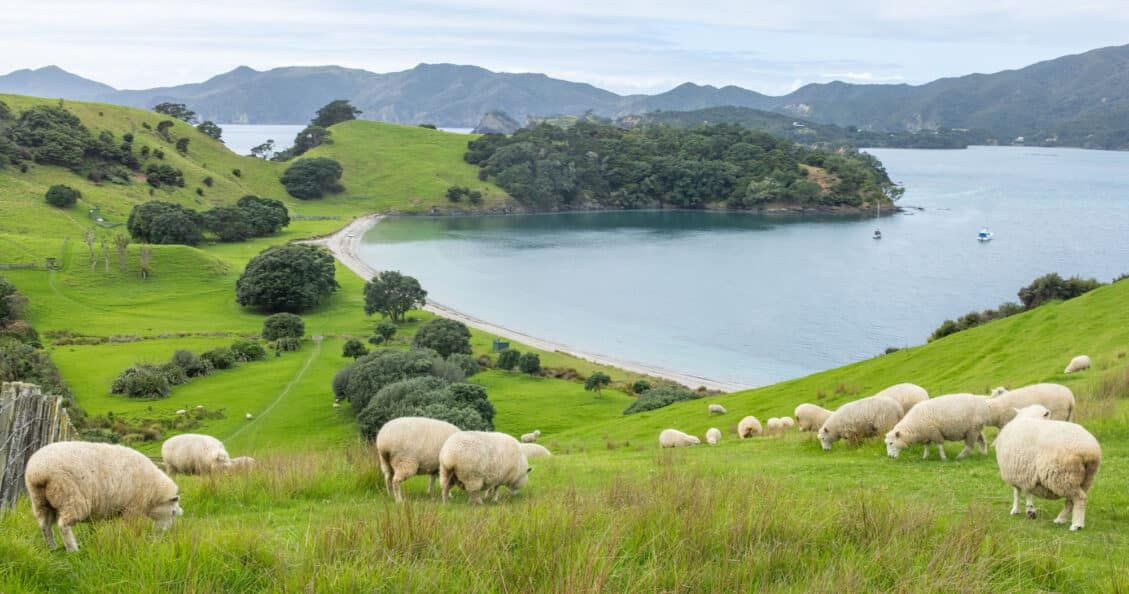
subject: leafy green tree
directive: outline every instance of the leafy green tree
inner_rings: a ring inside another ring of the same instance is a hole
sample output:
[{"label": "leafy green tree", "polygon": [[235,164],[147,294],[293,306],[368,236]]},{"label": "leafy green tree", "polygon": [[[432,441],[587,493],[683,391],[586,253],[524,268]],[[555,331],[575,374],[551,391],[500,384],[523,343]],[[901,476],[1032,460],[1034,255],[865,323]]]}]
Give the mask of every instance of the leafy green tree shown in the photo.
[{"label": "leafy green tree", "polygon": [[0,276],[0,327],[21,318],[23,311],[22,305],[23,301],[18,291],[14,285],[4,277]]},{"label": "leafy green tree", "polygon": [[81,196],[79,191],[66,185],[57,185],[50,186],[45,195],[45,201],[53,206],[60,208],[68,208],[74,205]]},{"label": "leafy green tree", "polygon": [[150,163],[145,170],[147,182],[157,189],[163,185],[182,187],[186,185],[184,180],[182,171],[167,164],[162,164]]},{"label": "leafy green tree", "polygon": [[1037,307],[1047,302],[1057,300],[1067,300],[1077,297],[1101,286],[1100,282],[1095,279],[1084,279],[1077,276],[1065,279],[1056,273],[1051,273],[1035,279],[1031,284],[1020,289],[1018,293],[1019,298],[1025,308],[1030,309]]},{"label": "leafy green tree", "polygon": [[82,165],[86,152],[94,143],[94,139],[78,117],[61,107],[44,105],[35,105],[23,111],[10,132],[12,141],[28,152],[37,163],[75,168]]},{"label": "leafy green tree", "polygon": [[398,328],[393,322],[383,321],[376,324],[374,330],[376,334],[382,337],[385,341],[389,341],[396,333]]},{"label": "leafy green tree", "polygon": [[466,377],[470,377],[480,372],[481,368],[480,364],[472,355],[463,353],[453,353],[446,358],[447,362],[457,365],[462,371]]},{"label": "leafy green tree", "polygon": [[640,395],[652,388],[651,383],[645,380],[636,380],[632,385],[632,392],[637,395]]},{"label": "leafy green tree", "polygon": [[253,340],[237,340],[231,345],[230,349],[237,361],[246,362],[262,360],[266,358],[266,351],[261,344]]},{"label": "leafy green tree", "polygon": [[364,292],[365,298],[365,312],[367,316],[378,312],[384,315],[394,322],[402,322],[405,313],[416,307],[421,307],[426,304],[427,293],[414,277],[403,275],[398,271],[383,271],[365,284]]},{"label": "leafy green tree", "polygon": [[599,395],[602,389],[611,383],[611,378],[605,373],[597,371],[588,376],[584,385],[585,390],[590,391],[594,391]]},{"label": "leafy green tree", "polygon": [[344,344],[342,353],[343,357],[350,357],[355,359],[367,354],[368,354],[368,350],[360,340],[354,339],[350,339]]},{"label": "leafy green tree", "polygon": [[187,154],[188,150],[188,146],[190,142],[190,139],[186,137],[182,137],[177,140],[175,145],[178,152],[182,154]]},{"label": "leafy green tree", "polygon": [[641,395],[629,406],[623,411],[625,415],[648,411],[668,406],[676,402],[695,399],[701,397],[697,393],[679,386],[663,385],[650,389]]},{"label": "leafy green tree", "polygon": [[251,223],[251,217],[248,211],[238,207],[222,206],[203,212],[202,216],[205,228],[216,234],[220,241],[227,242],[237,242],[246,240],[257,235],[255,226]]},{"label": "leafy green tree", "polygon": [[346,121],[353,120],[363,112],[354,107],[347,100],[339,99],[330,102],[318,110],[315,117],[311,121],[311,125],[323,128],[328,128],[333,125]]},{"label": "leafy green tree", "polygon": [[230,347],[218,347],[200,354],[200,358],[209,363],[214,369],[221,370],[229,369],[235,366],[236,362],[236,356]]},{"label": "leafy green tree", "polygon": [[343,171],[339,163],[332,159],[318,157],[299,160],[289,167],[281,176],[280,181],[290,195],[304,200],[321,198],[325,193],[337,193],[345,190],[339,183]]},{"label": "leafy green tree", "polygon": [[303,312],[316,306],[339,287],[335,279],[335,265],[333,256],[318,247],[299,244],[289,244],[266,249],[250,261],[236,283],[236,301],[241,305],[271,312]]},{"label": "leafy green tree", "polygon": [[267,141],[251,148],[249,153],[254,157],[262,159],[269,159],[274,153],[274,139],[268,139]]},{"label": "leafy green tree", "polygon": [[247,213],[249,223],[253,226],[255,236],[263,236],[275,234],[290,223],[289,211],[281,201],[269,198],[248,195],[240,198],[235,205]]},{"label": "leafy green tree", "polygon": [[154,112],[169,116],[186,122],[191,123],[195,121],[197,114],[193,111],[188,109],[185,104],[169,102],[162,102],[153,107]]},{"label": "leafy green tree", "polygon": [[455,353],[471,354],[470,331],[462,322],[445,318],[437,317],[423,324],[414,336],[413,344],[414,348],[428,348],[434,350],[442,357],[446,358]]},{"label": "leafy green tree", "polygon": [[[407,379],[426,376],[437,377],[439,373],[449,371],[441,368],[437,364],[444,363],[433,351],[413,349],[406,351],[395,349],[379,349],[357,359],[351,366],[343,393],[345,399],[349,400],[355,410],[360,411],[364,409],[371,398],[387,385]],[[462,375],[451,376],[444,373],[446,381],[462,381]]]},{"label": "leafy green tree", "polygon": [[127,228],[131,236],[139,242],[158,244],[171,244],[198,245],[203,239],[202,231],[203,223],[200,214],[177,204],[157,201],[152,201],[134,206],[127,221]]},{"label": "leafy green tree", "polygon": [[300,338],[304,336],[305,327],[304,322],[300,316],[290,313],[283,312],[268,316],[264,321],[261,335],[265,340],[272,341],[287,337]]},{"label": "leafy green tree", "polygon": [[202,358],[189,350],[183,349],[176,350],[171,359],[171,363],[182,369],[187,377],[200,377],[208,374],[211,370],[209,364]]},{"label": "leafy green tree", "polygon": [[407,416],[422,416],[447,421],[464,430],[488,431],[493,429],[494,408],[487,396],[485,389],[480,386],[460,383],[449,384],[432,377],[420,377],[390,384],[379,391],[358,416],[358,424],[363,437],[369,440],[373,439],[384,424],[395,418]]},{"label": "leafy green tree", "polygon": [[541,369],[539,354],[528,352],[521,355],[518,365],[521,372],[532,375],[539,373]]},{"label": "leafy green tree", "polygon": [[497,368],[508,371],[512,370],[517,367],[522,357],[522,352],[512,349],[507,349],[500,352],[498,356],[495,364]]},{"label": "leafy green tree", "polygon": [[197,130],[209,137],[222,142],[222,128],[212,121],[208,120],[203,122],[197,126]]},{"label": "leafy green tree", "polygon": [[169,120],[164,120],[159,122],[156,129],[157,133],[162,136],[166,140],[171,140],[169,132],[173,127],[174,123]]}]

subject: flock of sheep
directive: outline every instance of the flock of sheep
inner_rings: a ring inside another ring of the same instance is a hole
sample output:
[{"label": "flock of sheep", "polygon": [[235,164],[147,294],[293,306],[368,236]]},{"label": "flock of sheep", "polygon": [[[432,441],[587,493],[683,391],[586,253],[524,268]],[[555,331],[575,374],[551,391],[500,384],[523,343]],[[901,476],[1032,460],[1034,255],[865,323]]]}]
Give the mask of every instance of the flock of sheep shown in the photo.
[{"label": "flock of sheep", "polygon": [[[1087,495],[1101,463],[1101,448],[1091,433],[1073,421],[1076,399],[1068,387],[1044,382],[1012,390],[997,387],[989,397],[970,394],[951,394],[930,398],[925,389],[905,382],[885,389],[875,395],[850,402],[832,411],[810,403],[800,404],[794,412],[799,431],[816,431],[823,450],[830,451],[835,442],[843,438],[852,441],[884,435],[888,456],[897,459],[902,449],[921,443],[927,459],[931,445],[935,446],[942,460],[947,460],[943,446],[946,441],[964,441],[958,460],[978,449],[986,455],[988,447],[983,431],[986,426],[1001,428],[994,445],[1001,477],[1013,490],[1012,514],[1020,514],[1020,496],[1025,496],[1027,517],[1035,518],[1033,498],[1066,499],[1065,507],[1054,523],[1070,523],[1071,531],[1084,528]],[[658,435],[661,448],[686,447],[702,443],[698,437],[668,428]],[[763,434],[758,418],[746,415],[736,428],[741,439]],[[768,419],[765,433],[777,433],[793,426],[791,417]],[[1090,368],[1090,357],[1078,356],[1071,361],[1064,373],[1071,373]],[[706,442],[715,446],[723,434],[715,427],[706,432]],[[708,405],[709,414],[726,414],[726,410],[719,404]]]}]

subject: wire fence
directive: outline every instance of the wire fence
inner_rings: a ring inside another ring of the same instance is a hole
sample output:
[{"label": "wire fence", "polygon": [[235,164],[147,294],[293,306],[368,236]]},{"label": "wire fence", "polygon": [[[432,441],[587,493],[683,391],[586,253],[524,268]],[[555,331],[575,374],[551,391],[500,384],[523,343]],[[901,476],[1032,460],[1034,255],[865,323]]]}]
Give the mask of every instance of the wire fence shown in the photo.
[{"label": "wire fence", "polygon": [[71,422],[62,397],[43,394],[37,385],[18,382],[0,382],[0,509],[12,506],[24,491],[24,475],[28,459],[38,449],[51,443],[75,438],[78,434]]}]

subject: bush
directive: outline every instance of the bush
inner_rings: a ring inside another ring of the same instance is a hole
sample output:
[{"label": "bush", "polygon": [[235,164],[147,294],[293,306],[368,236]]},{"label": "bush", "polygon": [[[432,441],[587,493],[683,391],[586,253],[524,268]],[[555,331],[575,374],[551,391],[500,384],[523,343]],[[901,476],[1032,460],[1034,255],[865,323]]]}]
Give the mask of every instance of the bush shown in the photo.
[{"label": "bush", "polygon": [[3,325],[13,320],[20,319],[22,315],[26,301],[11,282],[0,275],[0,325]]},{"label": "bush", "polygon": [[211,370],[207,362],[203,359],[190,351],[181,349],[174,352],[171,362],[184,370],[185,374],[189,377],[197,377],[207,375]]},{"label": "bush", "polygon": [[700,398],[699,394],[680,386],[664,385],[649,390],[639,397],[628,407],[623,411],[625,415],[653,410],[667,406],[676,402]]},{"label": "bush", "polygon": [[517,350],[507,349],[500,352],[497,358],[495,365],[497,368],[508,371],[512,370],[517,366],[523,354]]},{"label": "bush", "polygon": [[66,185],[52,185],[47,191],[45,195],[45,201],[51,205],[60,208],[68,208],[74,205],[81,196],[79,191]]},{"label": "bush", "polygon": [[201,353],[201,358],[205,361],[211,364],[214,369],[221,370],[229,369],[235,366],[236,362],[236,357],[232,349],[225,347],[220,347]]},{"label": "bush", "polygon": [[203,241],[203,221],[199,213],[176,204],[157,201],[151,201],[133,207],[127,222],[127,228],[132,238],[142,243],[196,245]]},{"label": "bush", "polygon": [[415,349],[407,351],[389,349],[381,349],[359,358],[349,368],[344,388],[341,392],[345,399],[349,400],[356,411],[362,411],[372,397],[386,385],[408,379],[425,376],[435,376],[439,373],[452,377],[448,372],[450,368],[459,371],[457,367],[450,365],[438,358],[435,352]]},{"label": "bush", "polygon": [[302,159],[291,165],[283,174],[279,180],[291,196],[305,200],[321,198],[325,193],[339,193],[345,189],[339,183],[343,171],[340,164],[336,160],[321,157]]},{"label": "bush", "polygon": [[111,393],[124,395],[131,398],[147,398],[151,399],[167,397],[171,391],[170,383],[162,372],[152,365],[136,365],[123,371],[114,381],[111,387]]},{"label": "bush", "polygon": [[458,366],[462,371],[466,377],[470,377],[476,374],[481,370],[479,362],[470,354],[460,353],[453,353],[446,358],[448,363]]},{"label": "bush", "polygon": [[274,234],[290,224],[289,211],[284,204],[278,200],[250,195],[245,195],[238,200],[236,206],[247,213],[248,219],[254,230],[255,236],[264,236]]},{"label": "bush", "polygon": [[594,391],[598,394],[601,392],[602,388],[610,384],[611,380],[610,376],[602,372],[597,371],[591,374],[586,380],[583,388],[588,391]]},{"label": "bush", "polygon": [[299,316],[289,313],[278,313],[267,317],[264,321],[263,325],[262,336],[265,340],[272,341],[287,337],[300,338],[304,335],[304,322]]},{"label": "bush", "polygon": [[524,373],[533,375],[541,371],[541,365],[539,357],[536,353],[528,352],[520,356],[518,364],[519,369]]},{"label": "bush", "polygon": [[354,365],[349,365],[339,370],[335,375],[332,381],[332,389],[335,401],[343,400],[347,400],[347,387]]},{"label": "bush", "polygon": [[1032,309],[1049,301],[1058,300],[1067,300],[1077,297],[1101,286],[1100,282],[1095,279],[1083,279],[1077,276],[1065,279],[1056,273],[1051,273],[1036,279],[1029,285],[1019,290],[1018,295],[1025,308]]},{"label": "bush", "polygon": [[284,337],[274,341],[274,347],[277,351],[286,352],[296,352],[300,350],[302,345],[302,341],[300,338],[292,337]]},{"label": "bush", "polygon": [[46,352],[32,343],[25,343],[16,337],[8,336],[0,336],[0,381],[6,382],[19,381],[37,384],[47,393],[57,394],[65,396],[69,402],[73,402],[73,395],[63,380],[58,370]]},{"label": "bush", "polygon": [[250,261],[236,283],[236,300],[241,305],[271,312],[301,312],[317,306],[323,298],[334,292],[339,286],[335,279],[335,265],[333,256],[318,247],[297,244],[269,247]]},{"label": "bush", "polygon": [[266,358],[266,351],[261,344],[256,341],[250,340],[240,340],[233,343],[230,348],[236,360],[242,362],[246,362],[262,360]]},{"label": "bush", "polygon": [[374,330],[375,334],[369,338],[369,342],[373,344],[381,344],[390,341],[397,331],[397,327],[394,323],[386,321],[382,321],[375,326]]},{"label": "bush", "polygon": [[184,369],[178,365],[172,362],[168,362],[161,365],[156,368],[166,379],[171,386],[181,385],[188,382],[189,378]]},{"label": "bush", "polygon": [[242,171],[241,173],[241,169],[237,168],[236,168],[232,170],[232,174],[237,178],[241,177]]},{"label": "bush", "polygon": [[407,416],[420,416],[447,421],[464,430],[479,430],[488,431],[493,429],[494,406],[488,400],[485,389],[480,386],[460,383],[450,384],[435,377],[420,377],[394,383],[382,388],[358,416],[358,422],[361,433],[367,439],[373,439],[383,425],[392,419]]},{"label": "bush", "polygon": [[455,353],[472,354],[469,329],[461,322],[445,318],[434,318],[420,327],[413,340],[413,347],[418,348],[428,348],[434,350],[442,357],[446,358]]},{"label": "bush", "polygon": [[350,339],[344,344],[342,353],[343,357],[351,357],[355,359],[367,354],[368,350],[360,340],[354,339]]},{"label": "bush", "polygon": [[636,380],[632,385],[632,392],[637,395],[642,394],[648,390],[653,389],[651,383],[645,380]]},{"label": "bush", "polygon": [[348,100],[339,99],[334,100],[317,110],[315,117],[311,121],[311,125],[326,128],[336,124],[355,119],[362,111],[352,106]]}]

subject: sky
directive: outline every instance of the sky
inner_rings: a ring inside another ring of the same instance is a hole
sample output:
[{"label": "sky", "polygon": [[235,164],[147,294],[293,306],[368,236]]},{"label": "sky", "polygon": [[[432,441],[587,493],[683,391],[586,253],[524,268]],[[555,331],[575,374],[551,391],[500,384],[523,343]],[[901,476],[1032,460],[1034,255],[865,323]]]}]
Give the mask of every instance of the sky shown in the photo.
[{"label": "sky", "polygon": [[1021,67],[1038,61],[1105,46],[1129,43],[1129,0],[806,0],[799,2],[747,0],[703,0],[672,2],[657,0],[476,0],[386,1],[194,0],[190,2],[159,0],[0,0],[0,72],[54,65],[120,89],[145,88],[200,81],[244,64],[260,70],[281,66],[333,64],[379,72],[406,70],[421,62],[471,64],[503,72],[541,72],[554,77],[588,83],[623,94],[661,92],[687,81],[718,86],[731,84],[775,95],[784,94],[807,83],[837,80],[859,83],[923,83],[940,77]]}]

